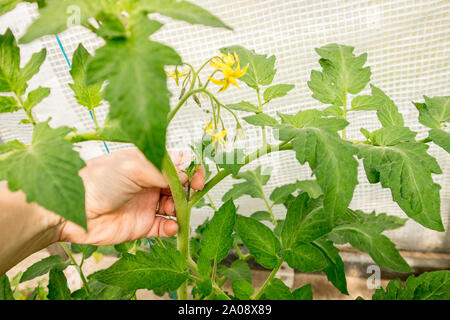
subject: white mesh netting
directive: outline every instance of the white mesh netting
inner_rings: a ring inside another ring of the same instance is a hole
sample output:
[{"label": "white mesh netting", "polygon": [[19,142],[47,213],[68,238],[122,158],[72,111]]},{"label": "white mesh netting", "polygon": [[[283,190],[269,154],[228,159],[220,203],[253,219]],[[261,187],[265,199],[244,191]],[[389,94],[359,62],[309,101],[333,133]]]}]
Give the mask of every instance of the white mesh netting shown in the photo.
[{"label": "white mesh netting", "polygon": [[[426,129],[417,122],[418,113],[410,101],[422,101],[422,96],[449,95],[450,71],[450,0],[347,1],[341,0],[259,0],[199,0],[195,2],[213,12],[234,28],[235,32],[193,25],[157,16],[160,21],[168,23],[155,35],[156,39],[175,47],[185,61],[197,66],[216,54],[220,47],[236,44],[277,57],[277,73],[274,83],[288,83],[297,85],[287,97],[273,101],[266,107],[269,114],[275,116],[277,111],[294,114],[297,110],[321,106],[312,96],[307,84],[311,70],[319,68],[314,48],[333,42],[354,46],[357,54],[368,52],[368,64],[372,70],[372,83],[383,89],[398,105],[407,125],[419,133],[418,138],[424,138]],[[52,95],[35,109],[37,120],[45,120],[51,116],[53,126],[65,124],[82,131],[93,129],[93,123],[88,111],[77,104],[68,85],[71,80],[67,63],[54,36],[48,36],[22,47],[22,60],[26,60],[43,46],[47,48],[47,59],[39,74],[33,78],[30,87],[45,86],[52,88]],[[199,139],[210,116],[198,108],[194,102],[190,102],[176,117],[170,127],[168,138],[168,148],[186,150],[193,139]],[[406,227],[389,233],[400,249],[450,251],[450,232],[440,233],[429,230],[410,220]],[[405,217],[398,205],[392,201],[390,190],[369,183],[360,164],[359,183],[350,207],[367,211],[374,210]],[[300,166],[292,153],[280,153],[275,156],[265,158],[249,167],[261,164],[274,167],[273,175],[266,187],[267,195],[276,186],[302,179],[309,179],[311,172],[307,166]],[[450,229],[450,158],[446,152],[433,145],[429,151],[438,161],[444,173],[433,177],[441,186],[441,213],[446,230]],[[11,27],[16,36],[20,36],[38,13],[34,5],[20,4],[15,10],[0,18],[0,33]],[[80,41],[92,53],[103,41],[82,27],[74,27],[59,36],[70,60]],[[0,114],[0,140],[7,141],[14,139],[30,140],[31,127],[18,124],[21,114]],[[348,134],[350,138],[361,139],[360,126],[372,131],[380,126],[373,112],[351,113]],[[254,101],[254,93],[243,85],[240,89],[232,88],[219,96],[223,103],[235,103],[244,99]],[[243,196],[238,202],[240,213],[248,214],[264,208],[264,202]],[[105,147],[99,142],[91,142],[79,147],[82,156],[87,159],[106,153]],[[229,178],[220,184],[211,195],[217,206],[233,180]],[[246,129],[247,151],[262,143],[257,132]],[[208,209],[197,209],[192,216],[194,227],[212,212]],[[107,115],[107,106],[98,107],[97,116],[101,121]],[[108,143],[111,152],[131,146]],[[174,101],[180,92],[170,81]],[[281,216],[285,213],[283,206],[275,206],[275,213]],[[233,120],[227,115],[224,122],[232,128]]]}]

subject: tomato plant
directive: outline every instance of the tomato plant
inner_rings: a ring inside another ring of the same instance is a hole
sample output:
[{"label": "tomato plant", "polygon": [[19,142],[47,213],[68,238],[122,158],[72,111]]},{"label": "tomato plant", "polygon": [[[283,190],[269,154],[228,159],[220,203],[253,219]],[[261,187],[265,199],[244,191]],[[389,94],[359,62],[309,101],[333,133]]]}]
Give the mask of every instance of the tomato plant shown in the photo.
[{"label": "tomato plant", "polygon": [[[357,185],[358,159],[362,160],[368,180],[391,190],[392,197],[408,217],[425,227],[440,232],[444,231],[440,209],[440,186],[433,181],[432,174],[443,173],[437,162],[427,151],[431,142],[450,152],[450,134],[446,129],[450,116],[450,97],[424,97],[424,102],[413,103],[419,109],[419,122],[430,129],[427,139],[417,140],[415,132],[405,126],[403,117],[396,105],[383,90],[371,84],[371,69],[366,64],[367,54],[356,55],[352,46],[329,44],[315,50],[319,57],[320,70],[312,70],[308,84],[313,97],[324,106],[306,110],[299,107],[296,114],[278,113],[277,119],[265,113],[265,108],[272,100],[288,95],[295,85],[274,83],[276,58],[237,45],[221,48],[219,54],[198,67],[185,63],[173,48],[150,39],[163,25],[147,16],[151,12],[195,24],[224,28],[230,28],[213,14],[189,2],[172,0],[72,1],[37,1],[40,14],[18,43],[28,43],[44,35],[60,33],[66,29],[66,7],[75,4],[81,11],[81,25],[105,40],[93,56],[80,44],[73,56],[70,85],[77,101],[94,115],[96,129],[91,132],[80,132],[68,127],[51,128],[48,121],[36,122],[32,109],[50,94],[50,89],[41,87],[27,92],[28,82],[38,71],[46,56],[46,49],[34,54],[24,67],[20,67],[20,49],[10,29],[0,36],[0,93],[0,113],[24,110],[23,125],[33,126],[33,137],[30,145],[17,140],[0,145],[0,180],[7,180],[10,191],[23,190],[29,202],[34,202],[86,228],[84,187],[78,172],[85,164],[72,144],[95,140],[133,143],[159,169],[167,176],[174,200],[180,229],[177,238],[153,239],[149,250],[142,240],[115,246],[120,258],[110,267],[85,277],[81,269],[84,260],[105,248],[74,244],[65,250],[73,260],[64,263],[59,256],[50,256],[30,267],[21,276],[21,283],[49,272],[48,296],[39,285],[31,296],[52,299],[133,299],[137,289],[153,290],[158,294],[176,291],[176,299],[217,299],[312,299],[311,285],[307,285],[292,291],[275,276],[283,262],[303,272],[322,271],[340,292],[348,294],[343,262],[336,245],[348,243],[363,252],[367,252],[377,265],[403,273],[413,271],[384,232],[402,227],[407,220],[382,213],[368,213],[348,208]],[[211,118],[198,142],[192,145],[194,160],[185,171],[190,178],[201,165],[208,169],[208,181],[202,191],[184,190],[166,148],[166,129],[178,112],[190,99],[199,104],[201,95],[207,103]],[[450,271],[439,271],[410,277],[404,286],[398,279],[374,294],[373,299],[450,299]],[[308,164],[315,178],[276,187],[269,196],[263,188],[270,178],[270,170],[260,167],[246,171],[245,166],[256,159],[276,152],[293,152],[300,165]],[[263,144],[254,152],[246,155],[243,150],[230,147],[229,130],[221,119],[224,112],[230,113],[235,120],[237,136],[243,131],[242,122],[260,128]],[[382,127],[371,132],[361,127],[365,140],[356,141],[347,138],[348,113],[374,111]],[[253,89],[255,96],[230,104],[221,103],[219,93],[240,85]],[[244,195],[263,200],[268,210],[238,214],[234,201]],[[210,206],[214,211],[213,219],[205,221],[191,236],[190,218],[193,207]],[[237,181],[223,196],[223,204],[218,208],[207,194],[228,175]],[[254,290],[248,263],[251,259],[272,272],[259,290]],[[84,287],[70,293],[63,270],[73,264],[79,269]],[[111,106],[105,123],[96,122],[95,109],[105,101]],[[0,298],[11,298],[13,294],[7,276],[2,276]],[[175,82],[179,91],[176,105],[170,106],[168,80]],[[240,258],[228,267],[221,264],[233,247]],[[272,209],[275,205],[285,206],[285,219],[276,219]],[[0,6],[0,14],[13,9],[20,1],[9,1]],[[267,144],[267,134],[273,134],[279,144]],[[226,280],[231,280],[232,293],[223,290]],[[81,264],[74,260],[71,252],[82,254]],[[370,83],[371,95],[359,95]]]}]

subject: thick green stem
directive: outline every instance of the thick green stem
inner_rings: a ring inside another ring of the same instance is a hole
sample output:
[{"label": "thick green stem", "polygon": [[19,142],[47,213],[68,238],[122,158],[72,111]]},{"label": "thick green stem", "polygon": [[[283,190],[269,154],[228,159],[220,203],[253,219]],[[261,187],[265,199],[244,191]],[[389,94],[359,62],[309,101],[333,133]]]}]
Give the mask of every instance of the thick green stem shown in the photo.
[{"label": "thick green stem", "polygon": [[263,195],[263,199],[270,215],[272,220],[272,222],[274,225],[275,226],[277,225],[277,221],[273,212],[272,208],[269,203],[266,196],[265,195],[262,189],[261,187],[261,190]]},{"label": "thick green stem", "polygon": [[[343,102],[343,118],[346,119],[347,117],[347,92],[345,92]],[[342,139],[346,140],[346,129],[345,127],[342,131]]]},{"label": "thick green stem", "polygon": [[252,299],[253,300],[258,300],[264,293],[264,292],[266,289],[270,284],[273,279],[281,266],[283,259],[279,259],[276,266],[272,271],[269,276],[260,289],[255,295]]},{"label": "thick green stem", "polygon": [[71,252],[68,248],[65,243],[61,242],[59,243],[77,269],[79,273],[81,279],[84,285],[85,289],[88,294],[90,294],[90,289],[87,281],[82,270],[80,265],[78,265]]},{"label": "thick green stem", "polygon": [[[167,151],[163,161],[163,174],[167,177],[168,181],[175,205],[179,230],[177,240],[177,245],[178,249],[188,262],[191,260],[189,250],[190,224],[190,215],[191,209],[187,203],[186,196],[177,171]],[[188,298],[187,291],[187,283],[185,282],[178,290],[178,299],[185,300]]]},{"label": "thick green stem", "polygon": [[72,143],[76,143],[88,141],[97,141],[118,142],[127,143],[130,141],[120,140],[113,140],[102,136],[96,131],[97,132],[89,132],[77,134],[78,133],[73,133],[66,136],[65,139],[71,142]]}]

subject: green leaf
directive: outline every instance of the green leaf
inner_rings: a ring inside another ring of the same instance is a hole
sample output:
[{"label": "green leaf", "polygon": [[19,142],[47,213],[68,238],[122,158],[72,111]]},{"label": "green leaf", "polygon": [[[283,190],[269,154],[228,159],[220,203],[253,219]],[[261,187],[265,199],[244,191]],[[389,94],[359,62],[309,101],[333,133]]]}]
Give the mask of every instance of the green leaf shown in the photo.
[{"label": "green leaf", "polygon": [[343,106],[347,93],[357,94],[364,89],[370,80],[371,72],[369,67],[363,67],[367,59],[367,53],[356,57],[353,53],[354,48],[349,46],[334,44],[329,44],[315,50],[322,58],[319,62],[324,70],[320,71],[313,70],[308,85],[313,93],[313,97],[323,103],[338,106]]},{"label": "green leaf", "polygon": [[413,271],[411,268],[399,253],[395,247],[395,244],[390,241],[386,236],[376,232],[371,228],[363,224],[355,223],[351,224],[347,224],[341,225],[333,229],[332,233],[345,239],[354,247],[369,254],[375,262],[380,266],[384,266],[396,271],[404,273],[408,273]]},{"label": "green leaf", "polygon": [[217,152],[213,158],[211,154],[206,155],[219,166],[219,168],[225,169],[234,175],[238,175],[241,168],[245,163],[245,155],[243,149],[234,149],[228,152]]},{"label": "green leaf", "polygon": [[47,273],[53,269],[64,270],[69,264],[62,261],[62,257],[58,255],[54,255],[43,259],[35,263],[26,270],[21,277],[20,282],[24,282],[30,280]]},{"label": "green leaf", "polygon": [[270,196],[270,200],[271,200],[276,204],[280,204],[285,202],[289,196],[297,190],[297,183],[292,183],[294,184],[288,184],[278,187],[275,188],[272,192]]},{"label": "green leaf", "polygon": [[[58,34],[69,28],[68,27],[69,23],[75,24],[74,14],[77,14],[76,18],[79,18],[80,25],[86,25],[89,19],[96,16],[102,9],[102,2],[85,0],[68,0],[64,1],[56,0],[45,0],[45,6],[39,9],[39,16],[28,28],[24,36],[20,39],[19,43],[23,44],[28,43],[45,35],[54,34]],[[75,12],[69,9],[77,8],[80,12]]]},{"label": "green leaf", "polygon": [[312,284],[308,284],[306,285],[301,287],[295,290],[292,294],[294,300],[313,300]]},{"label": "green leaf", "polygon": [[203,234],[203,238],[201,242],[202,250],[202,255],[211,260],[215,260],[218,263],[228,256],[229,251],[233,245],[233,240],[231,236],[232,235],[236,217],[236,208],[232,200],[227,200],[214,215],[210,222],[207,226]]},{"label": "green leaf", "polygon": [[250,298],[253,294],[254,293],[254,289],[252,285],[248,282],[244,280],[235,280],[231,282],[232,289],[237,299],[242,300],[250,300]]},{"label": "green leaf", "polygon": [[265,170],[264,175],[261,171],[261,165],[253,171],[246,171],[241,173],[234,177],[234,178],[247,180],[245,182],[234,184],[230,190],[226,192],[222,198],[222,201],[225,202],[231,199],[235,200],[239,198],[244,195],[249,195],[254,198],[259,198],[264,199],[264,194],[262,186],[266,184],[270,178],[270,174],[267,174],[267,170]]},{"label": "green leaf", "polygon": [[94,57],[88,61],[87,74],[88,86],[108,80],[108,84],[105,90],[104,98],[110,102],[109,116],[111,120],[118,119],[124,133],[144,154],[156,167],[160,170],[165,151],[166,131],[168,123],[167,116],[170,110],[169,95],[164,67],[168,65],[174,65],[181,64],[181,59],[173,49],[148,39],[151,31],[156,31],[160,24],[150,20],[144,15],[130,27],[131,35],[125,39],[119,38],[106,41],[106,45],[97,50]]},{"label": "green leaf", "polygon": [[0,277],[0,300],[15,300],[10,285],[9,280],[6,274],[5,274]]},{"label": "green leaf", "polygon": [[403,116],[401,114],[398,110],[398,108],[395,104],[382,90],[378,88],[371,84],[372,96],[376,101],[377,107],[377,115],[383,127],[396,126],[403,126],[404,124]]},{"label": "green leaf", "polygon": [[274,268],[279,260],[277,255],[281,248],[279,241],[268,227],[260,222],[250,218],[238,215],[236,222],[236,231],[238,235],[242,240],[245,246],[249,249],[250,253],[254,256],[256,261],[264,267],[270,269]]},{"label": "green leaf", "polygon": [[141,251],[137,251],[136,255],[124,254],[123,257],[107,269],[99,271],[89,276],[90,279],[94,279],[106,284],[120,287],[129,290],[146,289],[150,290],[167,285],[171,291],[175,290],[187,279],[186,266],[186,261],[179,251],[175,249],[152,246],[151,253]]},{"label": "green leaf", "polygon": [[227,54],[228,52],[232,53],[236,52],[240,60],[240,65],[243,67],[248,65],[248,69],[245,75],[238,80],[245,82],[250,88],[256,89],[260,86],[267,86],[271,84],[276,73],[276,69],[274,68],[276,59],[275,56],[259,55],[253,50],[249,50],[241,46],[236,45],[219,49],[222,53]]},{"label": "green leaf", "polygon": [[346,276],[345,275],[344,263],[339,254],[339,249],[333,246],[333,242],[320,239],[316,239],[313,244],[321,250],[326,259],[328,264],[326,268],[323,269],[323,271],[327,276],[328,280],[342,293],[348,295]]},{"label": "green leaf", "polygon": [[[90,294],[87,298],[87,300],[130,300],[132,297],[134,291],[128,291],[123,289],[119,287],[107,285],[95,280],[89,281],[89,286],[91,290]],[[73,298],[73,293],[72,296]]]},{"label": "green leaf", "polygon": [[28,202],[35,202],[47,209],[81,226],[86,228],[85,201],[85,192],[83,183],[78,173],[85,165],[79,154],[72,149],[72,144],[64,137],[73,130],[67,127],[51,128],[46,121],[35,126],[31,145],[26,148],[22,148],[15,151],[0,163],[0,176],[5,176],[8,181],[8,186],[11,191],[23,190],[26,195]]},{"label": "green leaf", "polygon": [[431,140],[436,144],[441,147],[449,153],[450,153],[450,133],[445,131],[441,129],[431,129],[429,133],[429,136]]},{"label": "green leaf", "polygon": [[26,81],[30,80],[33,76],[39,72],[41,66],[45,60],[47,52],[45,48],[40,51],[41,52],[34,53],[28,62],[21,71],[24,81]]},{"label": "green leaf", "polygon": [[245,117],[243,119],[248,123],[252,125],[265,127],[263,126],[273,126],[278,124],[278,121],[275,119],[266,114],[262,113],[259,113],[254,115]]},{"label": "green leaf", "polygon": [[78,244],[72,243],[71,246],[71,251],[74,253],[82,253],[83,260],[84,259],[88,259],[93,253],[97,251],[98,247],[94,245],[82,244]]},{"label": "green leaf", "polygon": [[322,201],[318,200],[310,199],[306,193],[302,193],[289,203],[285,221],[281,235],[282,242],[285,249],[292,248],[296,243],[301,242],[309,243],[315,240],[331,231],[331,227],[322,206]]},{"label": "green leaf", "polygon": [[6,113],[13,112],[17,111],[21,109],[18,104],[16,99],[14,97],[6,96],[0,96],[0,113]]},{"label": "green leaf", "polygon": [[374,212],[367,214],[360,210],[355,210],[347,209],[344,215],[341,216],[337,224],[345,224],[358,223],[369,227],[375,232],[381,233],[387,230],[392,230],[397,229],[404,226],[408,219],[405,219],[394,216],[390,216],[385,213],[381,213],[377,214]]},{"label": "green leaf", "polygon": [[294,89],[295,85],[283,84],[278,84],[280,85],[275,85],[268,88],[264,91],[264,95],[263,96],[266,103],[275,98],[285,97],[288,93],[288,92]]},{"label": "green leaf", "polygon": [[450,122],[450,96],[439,96],[431,98],[424,96],[425,103],[414,103],[419,112],[419,122],[425,126],[434,129],[440,129],[442,123],[446,122]]},{"label": "green leaf", "polygon": [[344,118],[344,113],[341,107],[337,106],[329,106],[322,111],[324,116],[331,116],[340,118]]},{"label": "green leaf", "polygon": [[[321,270],[327,267],[328,263],[324,255],[321,250],[309,243],[298,242],[283,251],[283,257],[290,267],[300,270],[304,272],[312,272],[317,270]],[[288,224],[285,222],[285,226]]]},{"label": "green leaf", "polygon": [[265,298],[269,300],[292,300],[293,298],[289,288],[287,287],[283,281],[277,278],[273,278],[269,286],[265,289],[264,294]]},{"label": "green leaf", "polygon": [[0,92],[14,92],[21,96],[25,91],[27,86],[20,69],[20,51],[13,34],[11,30],[7,29],[6,33],[0,36]]},{"label": "green leaf", "polygon": [[86,107],[91,110],[101,105],[102,98],[102,84],[96,84],[88,86],[85,85],[85,80],[87,69],[87,62],[89,57],[91,57],[87,50],[83,46],[81,43],[78,47],[74,53],[72,63],[72,67],[70,73],[74,82],[69,85],[72,89],[79,104]]},{"label": "green leaf", "polygon": [[68,287],[67,281],[66,277],[62,271],[62,270],[56,269],[50,270],[48,288],[48,300],[71,300],[71,293]]},{"label": "green leaf", "polygon": [[8,12],[13,10],[22,0],[4,0],[0,2],[0,15],[2,15]]},{"label": "green leaf", "polygon": [[223,23],[220,19],[204,9],[188,1],[170,0],[144,0],[139,2],[140,7],[150,12],[156,12],[175,19],[185,21],[192,24],[200,24],[208,26],[225,28],[231,30],[232,28]]},{"label": "green leaf", "polygon": [[237,260],[233,262],[229,268],[225,267],[220,270],[220,274],[221,274],[226,277],[230,280],[233,281],[238,280],[242,280],[246,281],[251,284],[252,282],[252,278],[251,271],[246,261],[241,260]]},{"label": "green leaf", "polygon": [[354,97],[351,103],[352,109],[351,107],[351,111],[375,111],[378,109],[379,103],[378,99],[376,97],[369,95],[364,95],[360,96]]},{"label": "green leaf", "polygon": [[258,212],[254,212],[250,217],[256,220],[261,221],[272,221],[271,214],[269,212],[265,211],[256,211]]},{"label": "green leaf", "polygon": [[24,102],[23,106],[25,110],[31,110],[44,99],[48,97],[50,94],[50,89],[48,88],[42,87],[38,87],[38,88],[34,90],[29,92],[27,98]]},{"label": "green leaf", "polygon": [[[426,152],[429,146],[422,143],[410,142],[402,142],[395,145],[369,146],[371,145],[359,145],[359,150],[358,157],[364,160],[364,167],[369,180],[372,184],[381,181],[382,188],[390,188],[392,193],[392,197],[409,217],[426,227],[439,231],[444,231],[440,213],[440,186],[434,183],[431,173],[437,174],[442,172],[436,160]],[[377,134],[382,136],[385,132],[381,130]],[[381,137],[378,141],[382,141]]]},{"label": "green leaf", "polygon": [[415,142],[415,138],[417,133],[410,130],[409,128],[405,127],[392,126],[388,127],[382,128],[371,133],[370,135],[374,145],[379,146],[393,146],[403,142]]},{"label": "green leaf", "polygon": [[286,140],[293,138],[293,149],[295,150],[298,161],[302,164],[308,162],[311,169],[316,177],[324,195],[324,208],[331,221],[344,212],[352,199],[354,190],[358,182],[357,177],[357,171],[358,163],[354,157],[357,149],[348,142],[341,139],[337,133],[331,129],[343,128],[347,124],[346,120],[334,118],[321,118],[320,113],[316,110],[308,110],[306,111],[301,111],[294,116],[288,115],[282,115],[284,124],[278,126],[279,130],[279,140]]},{"label": "green leaf", "polygon": [[304,192],[308,193],[309,197],[313,199],[316,199],[323,195],[322,189],[316,180],[304,180],[300,181],[297,181],[297,185],[298,189]]},{"label": "green leaf", "polygon": [[25,145],[17,140],[13,140],[0,145],[0,154],[6,153],[15,150],[22,149],[26,149],[26,145]]},{"label": "green leaf", "polygon": [[417,277],[413,276],[409,276],[403,288],[402,283],[398,278],[389,282],[385,291],[381,288],[376,290],[376,291],[372,298],[374,300],[450,300],[450,271],[444,270],[445,271],[428,272],[424,273]]},{"label": "green leaf", "polygon": [[234,110],[249,112],[258,113],[261,111],[258,107],[254,105],[249,102],[245,101],[241,101],[241,102],[234,104],[228,104],[227,107]]},{"label": "green leaf", "polygon": [[129,142],[129,137],[128,139],[125,133],[120,126],[120,123],[118,119],[112,120],[110,120],[108,116],[105,120],[103,127],[99,131],[99,135],[107,139],[113,140],[116,141]]}]

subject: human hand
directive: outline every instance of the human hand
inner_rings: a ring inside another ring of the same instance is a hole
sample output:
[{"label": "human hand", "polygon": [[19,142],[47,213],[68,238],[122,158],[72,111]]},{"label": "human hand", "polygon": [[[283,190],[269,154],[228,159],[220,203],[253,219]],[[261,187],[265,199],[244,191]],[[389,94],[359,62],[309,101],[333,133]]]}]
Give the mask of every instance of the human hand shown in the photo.
[{"label": "human hand", "polygon": [[[175,220],[157,215],[176,216],[174,202],[171,195],[167,180],[145,157],[139,150],[125,150],[116,152],[86,161],[88,165],[80,171],[86,190],[86,209],[88,232],[79,226],[69,221],[64,221],[61,226],[60,241],[65,241],[83,244],[106,245],[115,244],[147,237],[169,237],[175,235],[179,229]],[[189,164],[191,158],[181,153],[173,153],[171,157],[178,172],[182,183],[187,185],[188,177],[180,169]],[[190,184],[193,189],[200,190],[204,187],[205,171],[202,166],[194,176]]]}]

